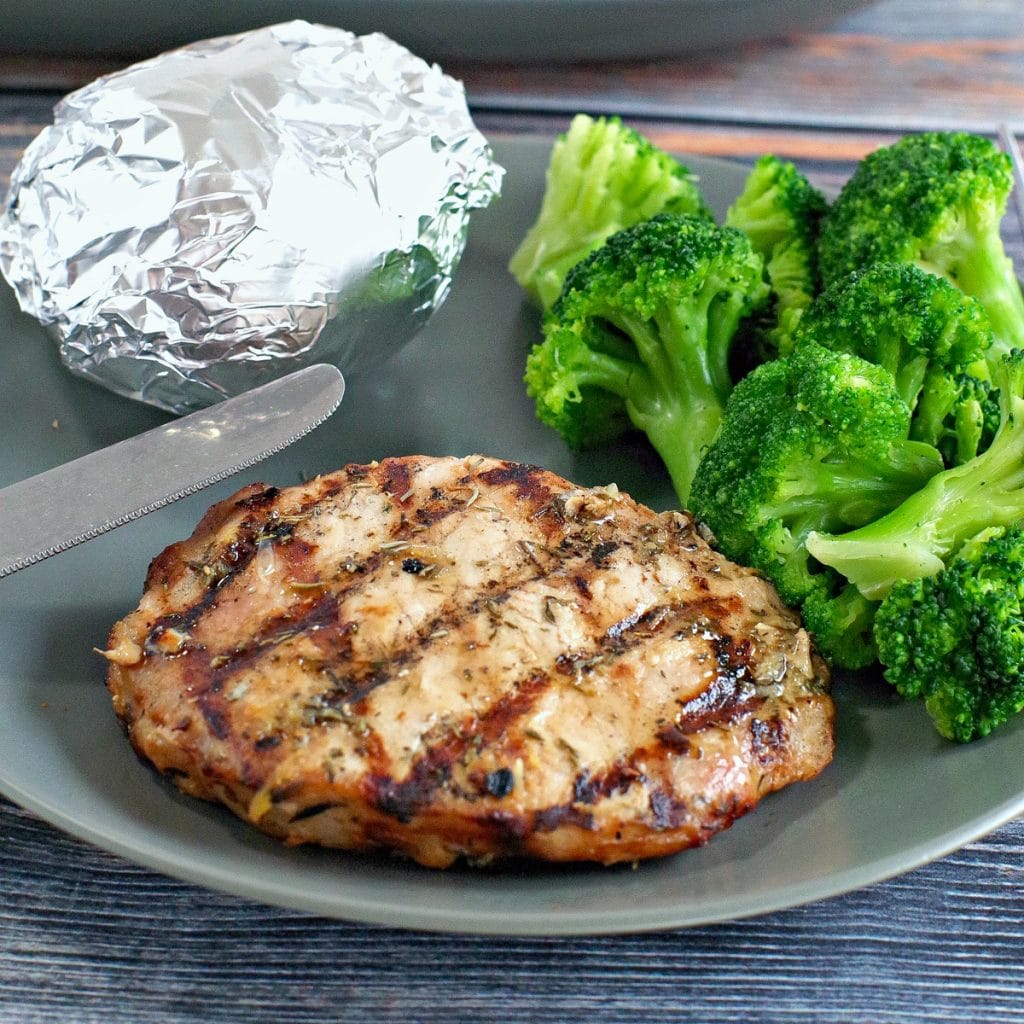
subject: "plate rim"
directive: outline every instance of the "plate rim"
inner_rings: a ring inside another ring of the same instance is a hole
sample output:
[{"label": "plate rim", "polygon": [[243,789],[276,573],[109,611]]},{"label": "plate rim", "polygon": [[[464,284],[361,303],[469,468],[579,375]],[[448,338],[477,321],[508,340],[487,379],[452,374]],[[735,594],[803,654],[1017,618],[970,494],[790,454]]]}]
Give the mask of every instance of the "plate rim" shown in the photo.
[{"label": "plate rim", "polygon": [[[744,906],[744,897],[732,896],[702,914],[681,914],[668,909],[645,910],[639,926],[631,909],[573,911],[570,907],[557,916],[530,911],[520,913],[463,911],[453,920],[440,921],[446,912],[373,898],[357,899],[349,892],[345,912],[307,893],[297,893],[271,879],[252,884],[224,869],[198,868],[193,862],[165,854],[158,844],[151,849],[128,843],[91,828],[88,823],[10,784],[0,775],[0,794],[70,835],[133,863],[186,883],[260,903],[350,922],[438,934],[553,937],[633,934],[691,928],[757,917],[832,898],[906,874],[966,846],[1018,816],[1024,808],[1024,793],[936,837],[895,853],[810,882],[790,884],[773,891],[776,896],[755,906]],[[433,871],[410,864],[410,870]],[[331,851],[343,857],[346,851]],[[499,916],[502,927],[494,927]],[[687,856],[685,850],[674,856]]]},{"label": "plate rim", "polygon": [[[124,841],[112,831],[94,828],[89,820],[29,791],[7,777],[0,762],[0,794],[68,834],[134,863],[182,881],[256,902],[359,923],[435,933],[520,936],[553,936],[630,934],[700,926],[759,916],[833,897],[909,872],[956,850],[990,832],[1024,812],[1024,791],[892,854],[868,859],[842,870],[783,885],[751,897],[734,894],[694,903],[654,904],[642,908],[564,907],[557,913],[535,907],[521,911],[434,907],[426,902],[412,906],[400,898],[382,899],[382,885],[377,885],[368,896],[359,884],[341,892],[332,889],[330,901],[271,877],[252,878],[231,872],[225,865],[179,855],[159,837]],[[534,159],[550,150],[551,139],[493,132],[489,136],[499,158],[502,149],[511,148]],[[679,158],[703,174],[718,167],[733,175],[749,166],[738,161],[680,153]],[[346,857],[344,851],[331,851],[332,856]],[[413,864],[409,870],[430,872]]]}]

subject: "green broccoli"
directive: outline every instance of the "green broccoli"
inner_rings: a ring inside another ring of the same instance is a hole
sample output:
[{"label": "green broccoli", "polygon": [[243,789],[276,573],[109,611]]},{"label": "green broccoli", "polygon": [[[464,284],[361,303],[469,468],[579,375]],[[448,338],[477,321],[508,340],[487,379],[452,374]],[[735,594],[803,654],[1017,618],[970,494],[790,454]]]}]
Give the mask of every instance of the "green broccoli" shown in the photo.
[{"label": "green broccoli", "polygon": [[774,300],[769,322],[762,329],[762,347],[768,352],[779,351],[781,340],[788,336],[803,310],[810,305],[819,289],[816,246],[819,223],[827,205],[824,197],[792,164],[772,155],[765,155],[758,160],[747,179],[743,190],[727,212],[725,224],[743,231],[748,235],[755,251],[764,257],[766,274]]},{"label": "green broccoli", "polygon": [[823,650],[844,667],[861,667],[875,659],[870,637],[873,606],[836,574],[812,563],[804,543],[813,530],[838,530],[867,523],[895,507],[943,468],[939,454],[932,446],[909,439],[910,413],[887,370],[850,354],[834,352],[808,341],[789,355],[761,365],[737,385],[728,402],[720,434],[700,464],[691,492],[690,509],[712,529],[721,550],[731,559],[756,567],[775,583],[785,602],[802,607],[807,625]]},{"label": "green broccoli", "polygon": [[905,698],[922,698],[939,732],[947,738],[963,742],[985,735],[1024,708],[1024,532],[1019,527],[986,531],[966,543],[950,566],[935,576],[898,583],[882,603],[876,615],[874,633],[886,677]]},{"label": "green broccoli", "polygon": [[933,476],[922,488],[889,513],[863,527],[845,533],[819,532],[809,534],[806,549],[820,562],[835,569],[871,600],[882,600],[897,582],[936,575],[967,540],[989,527],[1006,527],[1024,519],[1024,352],[1014,351],[996,366],[993,381],[998,389],[1001,422],[988,448],[973,459]]},{"label": "green broccoli", "polygon": [[645,432],[667,467],[682,505],[687,503],[691,481],[703,451],[715,436],[732,383],[727,368],[730,347],[740,321],[768,297],[760,260],[741,231],[718,227],[704,218],[662,214],[617,233],[570,272],[561,296],[544,322],[544,339],[528,356],[525,380],[541,421],[557,429],[574,448],[607,440],[629,423]]},{"label": "green broccoli", "polygon": [[711,217],[690,170],[615,117],[594,119],[577,114],[567,132],[555,142],[547,172],[547,183],[539,215],[510,260],[509,270],[527,293],[546,311],[558,298],[568,271],[615,232],[663,212]]},{"label": "green broccoli", "polygon": [[858,270],[880,261],[912,262],[928,272],[944,277],[983,304],[999,343],[992,353],[997,360],[1011,348],[1024,344],[1024,300],[1000,236],[1000,224],[1012,185],[1011,161],[987,139],[964,133],[934,132],[909,136],[891,146],[874,151],[862,161],[823,220],[819,242],[819,260],[824,283],[828,286]]},{"label": "green broccoli", "polygon": [[939,447],[954,464],[977,455],[982,440],[988,370],[985,358],[994,338],[981,305],[945,281],[908,263],[878,263],[837,282],[822,293],[802,318],[791,339],[798,346],[808,340],[833,350],[851,352],[890,371],[901,396],[912,412],[910,437]]},{"label": "green broccoli", "polygon": [[997,432],[1001,419],[998,394],[989,380],[964,372],[948,378],[935,376],[924,392],[915,412],[910,436],[926,440],[939,450],[947,467],[963,464],[986,450]]}]

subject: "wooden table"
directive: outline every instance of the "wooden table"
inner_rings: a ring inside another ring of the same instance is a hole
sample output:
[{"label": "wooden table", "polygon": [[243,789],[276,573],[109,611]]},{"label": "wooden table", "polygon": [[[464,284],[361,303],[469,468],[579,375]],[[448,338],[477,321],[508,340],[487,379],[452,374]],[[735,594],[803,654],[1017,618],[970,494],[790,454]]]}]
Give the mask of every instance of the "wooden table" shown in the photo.
[{"label": "wooden table", "polygon": [[[435,936],[360,926],[259,906],[161,877],[68,837],[0,799],[0,1024],[107,1022],[328,1021],[387,1022],[679,1021],[850,1022],[986,1021],[990,1024],[1024,1021],[1024,821],[1018,821],[934,864],[864,890],[765,917],[685,931],[610,938],[538,939]],[[1024,130],[1024,1],[891,0],[875,4],[816,34],[676,62],[558,67],[451,67],[465,81],[481,127],[488,132],[552,136],[576,110],[622,113],[668,149],[749,159],[769,149],[795,159],[822,184],[839,183],[862,153],[904,131],[933,127],[963,127],[988,133],[1003,119]],[[49,118],[49,108],[60,93],[110,67],[94,62],[0,56],[0,184],[4,185],[22,149]],[[1024,267],[1020,234],[1010,231],[1010,250]]]}]

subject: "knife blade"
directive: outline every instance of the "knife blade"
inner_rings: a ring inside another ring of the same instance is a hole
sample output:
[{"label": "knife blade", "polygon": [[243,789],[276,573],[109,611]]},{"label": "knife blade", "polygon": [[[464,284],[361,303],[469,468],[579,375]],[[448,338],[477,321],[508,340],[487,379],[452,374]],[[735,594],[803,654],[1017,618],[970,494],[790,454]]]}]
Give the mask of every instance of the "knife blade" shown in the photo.
[{"label": "knife blade", "polygon": [[344,378],[336,367],[319,364],[295,372],[243,394],[3,488],[0,497],[5,528],[0,534],[0,578],[97,536],[217,482],[285,448],[329,418],[344,395]]}]

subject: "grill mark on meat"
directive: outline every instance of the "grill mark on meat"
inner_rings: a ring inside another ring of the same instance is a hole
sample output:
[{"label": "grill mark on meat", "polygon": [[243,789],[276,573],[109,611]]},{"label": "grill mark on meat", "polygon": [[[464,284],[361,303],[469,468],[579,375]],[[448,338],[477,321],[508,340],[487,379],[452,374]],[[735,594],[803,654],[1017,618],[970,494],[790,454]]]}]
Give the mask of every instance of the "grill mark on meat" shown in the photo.
[{"label": "grill mark on meat", "polygon": [[204,720],[215,737],[221,740],[226,740],[232,731],[227,706],[221,694],[219,685],[215,687],[208,685],[212,672],[210,665],[210,654],[205,648],[197,647],[188,652],[183,659],[182,669],[187,685],[196,695],[196,704]]},{"label": "grill mark on meat", "polygon": [[226,652],[217,655],[218,661],[214,668],[211,685],[219,686],[232,677],[254,666],[259,660],[273,655],[277,648],[299,635],[305,635],[315,640],[318,647],[335,646],[340,639],[345,647],[339,654],[349,651],[353,622],[338,622],[339,594],[327,593],[306,601],[301,605],[294,605],[285,612],[261,623],[258,631],[247,641]]},{"label": "grill mark on meat", "polygon": [[200,700],[200,706],[205,719],[215,737],[224,741],[230,734],[230,730],[226,710],[219,706],[212,706],[211,702]]},{"label": "grill mark on meat", "polygon": [[751,644],[745,638],[736,643],[730,635],[715,634],[707,637],[713,645],[718,671],[710,684],[699,695],[684,703],[674,723],[677,730],[683,734],[700,732],[712,726],[726,724],[764,703],[764,698],[759,696],[753,684],[750,668]]},{"label": "grill mark on meat", "polygon": [[659,830],[678,828],[690,817],[689,809],[684,801],[677,799],[668,789],[662,788],[651,791],[649,795],[649,803],[654,827]]},{"label": "grill mark on meat", "polygon": [[663,725],[658,729],[657,738],[660,744],[668,750],[676,754],[690,754],[693,749],[692,742],[689,736],[675,723],[670,722]]},{"label": "grill mark on meat", "polygon": [[[351,655],[351,643],[336,647],[338,637],[349,640],[354,625],[337,621],[338,610],[345,600],[366,589],[374,572],[393,556],[379,550],[361,560],[363,570],[360,576],[332,592],[306,601],[269,621],[264,622],[248,643],[217,655],[220,660],[204,690],[218,692],[227,679],[254,666],[256,662],[271,655],[277,647],[297,634],[308,635],[325,654],[327,668]],[[474,616],[480,615],[489,601],[506,602],[515,590],[538,581],[559,568],[560,563],[554,563],[548,572],[533,574],[509,588],[507,578],[493,582],[472,600],[467,608],[455,606],[428,622],[406,647],[388,651],[385,659],[397,671],[424,656],[435,641],[430,637],[445,627],[468,620],[467,611]],[[205,592],[199,602],[183,612],[164,616],[151,629],[150,638],[172,629],[194,629],[203,617],[217,605],[218,597],[227,590],[223,587]],[[394,673],[376,670],[355,679],[350,700],[356,704],[393,678]],[[525,556],[519,566],[536,565],[535,558]],[[307,555],[313,549],[304,544],[302,551]],[[149,647],[153,653],[160,653],[152,643]],[[224,715],[218,711],[218,723]]]},{"label": "grill mark on meat", "polygon": [[[231,735],[231,716],[230,703],[224,693],[225,683],[241,671],[253,665],[267,655],[267,647],[276,647],[285,639],[293,637],[296,632],[296,621],[287,615],[274,619],[255,642],[243,649],[234,651],[225,663],[215,663],[208,649],[196,647],[189,650],[184,672],[192,690],[196,693],[197,705],[212,732],[218,739],[225,740]],[[317,601],[304,620],[310,624],[318,620],[330,619],[335,603],[331,594]],[[255,744],[255,751],[264,752],[272,750],[278,743]],[[247,782],[254,778],[254,771],[246,769]]]},{"label": "grill mark on meat", "polygon": [[[230,734],[229,713],[221,695],[226,679],[250,667],[297,634],[313,638],[326,656],[323,668],[328,674],[333,664],[351,657],[350,643],[327,647],[337,636],[350,641],[353,624],[336,621],[341,598],[365,586],[365,577],[343,590],[308,601],[301,616],[294,609],[266,624],[249,647],[227,654],[228,661],[212,671],[212,680],[199,702],[213,733],[223,740]],[[430,639],[442,624],[467,623],[482,613],[490,602],[505,603],[518,590],[565,568],[564,562],[554,561],[548,573],[536,573],[503,590],[488,589],[472,597],[467,606],[452,608],[447,615],[434,618],[405,646],[386,652],[383,659],[390,669],[374,669],[360,676],[346,678],[342,687],[336,675],[329,675],[332,685],[319,699],[335,710],[342,702],[350,704],[360,715],[366,711],[366,699],[375,689],[393,680],[396,672],[425,657],[436,640]],[[581,653],[560,655],[554,669],[564,675],[587,673],[599,664],[608,669],[607,656],[624,656],[635,645],[651,638],[662,628],[676,628],[679,637],[687,634],[678,628],[677,615],[691,623],[691,632],[698,630],[698,623],[724,616],[730,603],[705,599],[649,609],[612,624],[593,648]],[[715,635],[713,642],[717,664],[723,671],[699,697],[685,705],[681,714],[694,720],[686,724],[691,732],[735,715],[738,709],[729,704],[737,691],[736,683],[745,673],[745,662],[736,666],[736,652],[746,656],[750,646],[741,644],[735,653],[730,639]],[[626,762],[615,764],[600,775],[576,780],[577,803],[593,803],[646,778],[632,765],[641,750]],[[409,780],[384,790],[383,804],[398,809],[394,815],[400,819],[410,801],[426,801],[433,790],[425,786],[424,773],[438,785],[448,781],[441,763],[412,770]],[[674,726],[680,737],[686,725]],[[265,751],[269,746],[257,744],[256,750]],[[465,753],[464,745],[453,760]],[[377,555],[375,569],[384,556]],[[589,557],[584,549],[577,557]]]},{"label": "grill mark on meat", "polygon": [[[594,646],[584,651],[559,653],[550,669],[563,676],[578,678],[599,666],[609,672],[613,669],[606,659],[611,655],[622,656],[639,644],[651,639],[662,626],[678,626],[672,616],[680,613],[687,618],[694,614],[694,604],[681,603],[674,606],[660,606],[612,625]],[[387,651],[385,661],[396,670],[405,669],[426,657],[435,641],[431,639],[443,625],[461,623],[468,632],[471,618],[479,615],[490,602],[504,603],[519,589],[545,577],[537,575],[520,582],[519,586],[494,595],[478,594],[466,607],[456,608],[446,617],[434,618],[407,646]],[[379,687],[393,681],[396,671],[378,671],[356,681],[349,700],[360,714],[367,710],[366,699]],[[716,602],[706,601],[697,610],[702,618]]]},{"label": "grill mark on meat", "polygon": [[[449,784],[452,765],[469,750],[477,738],[487,745],[509,734],[515,720],[526,714],[535,701],[519,704],[511,699],[523,691],[518,688],[479,718],[479,728],[463,729],[432,745],[428,754],[415,761],[405,780],[399,782],[383,774],[374,776],[379,809],[405,823],[411,820],[417,808],[429,802],[436,790]],[[573,780],[573,801],[535,813],[535,827],[541,831],[571,822],[585,828],[592,819],[575,805],[592,804],[639,783],[647,787],[656,828],[678,827],[689,814],[689,809],[661,788],[655,789],[648,774],[639,769],[636,763],[657,757],[643,746],[597,775],[591,775],[587,768]],[[556,659],[555,671],[570,675],[581,662],[599,663],[604,654],[624,655],[635,644],[651,639],[653,629],[678,627],[674,614],[705,621],[710,606],[722,602],[705,601],[695,609],[693,602],[655,608],[611,626],[589,656],[566,659],[564,655]],[[736,680],[742,676],[734,664],[732,638],[714,637],[718,666],[729,671],[721,687],[715,687],[724,677],[716,677],[704,693],[715,691],[704,713],[706,728],[713,713],[723,717],[737,714],[740,706],[729,703],[736,690]],[[486,819],[493,824],[507,825],[506,811]],[[545,672],[530,678],[548,680],[551,676]],[[704,694],[683,706],[699,705]],[[746,655],[750,651],[742,643],[738,645]],[[514,708],[515,714],[502,713]]]},{"label": "grill mark on meat", "polygon": [[[530,575],[516,579],[509,586],[509,578],[522,569],[538,565],[536,554],[524,551],[524,558],[513,566],[505,567],[502,580],[488,582],[484,587],[470,594],[460,596],[466,603],[447,604],[402,645],[383,652],[378,660],[388,663],[389,670],[378,669],[354,677],[353,689],[348,699],[361,712],[366,710],[366,700],[376,689],[392,681],[397,673],[423,660],[443,636],[450,642],[458,642],[452,635],[459,633],[472,633],[476,621],[483,615],[493,615],[495,606],[507,604],[518,592],[561,573],[565,567],[565,561],[553,560],[551,564]],[[608,650],[613,649],[621,640],[623,633],[651,619],[654,613],[647,613],[613,627]],[[369,580],[356,583],[347,591],[341,592],[341,599],[369,584]],[[317,634],[317,642],[330,635],[322,632]],[[576,558],[587,558],[585,549]],[[340,656],[347,656],[347,652],[341,652]]]},{"label": "grill mark on meat", "polygon": [[502,856],[518,856],[524,851],[524,841],[529,834],[528,819],[523,815],[508,811],[496,809],[481,813],[474,816],[475,823],[488,832],[489,841],[499,848]]},{"label": "grill mark on meat", "polygon": [[[154,622],[147,637],[147,650],[152,650],[160,634],[170,629],[192,629],[201,617],[215,607],[232,582],[251,564],[263,545],[273,548],[275,555],[285,546],[279,543],[284,538],[291,538],[296,525],[292,518],[309,516],[323,498],[319,497],[288,514],[287,520],[271,519],[269,530],[266,522],[254,519],[245,519],[239,524],[235,536],[213,560],[209,585],[198,601],[188,608],[161,617]],[[314,549],[307,542],[297,542],[295,553],[289,560],[297,564],[310,557]],[[280,494],[275,487],[235,503],[239,505],[259,499],[264,504]]]},{"label": "grill mark on meat", "polygon": [[[156,621],[150,631],[147,649],[151,654],[159,651],[153,641],[169,629],[189,630],[195,627],[203,616],[215,608],[234,580],[251,564],[262,544],[268,545],[275,557],[291,548],[294,553],[286,559],[293,568],[301,570],[302,564],[314,554],[316,547],[305,541],[290,539],[286,545],[278,542],[293,537],[296,522],[271,520],[271,530],[256,520],[244,520],[239,526],[236,536],[227,546],[217,561],[228,561],[232,567],[204,592],[199,601],[187,609],[164,616]],[[280,630],[279,620],[261,629],[250,646],[221,654],[227,660],[220,675],[224,677],[251,663],[253,654],[264,648],[274,646],[288,636],[274,637]],[[359,559],[361,576],[368,577],[391,557],[388,553],[378,550]],[[291,611],[281,618],[293,621],[292,631],[303,631],[314,625],[326,626],[314,605],[311,616],[292,618]],[[364,581],[354,579],[349,585],[335,589],[326,599],[335,607],[353,592],[366,586]],[[309,516],[324,499],[323,493],[287,515],[287,519]],[[264,503],[279,494],[275,487],[234,504],[259,500]],[[455,511],[456,506],[444,508],[432,521],[436,522]],[[350,467],[350,474],[358,478],[364,476],[360,471],[369,467]],[[337,486],[324,493],[337,494]],[[401,539],[414,539],[411,532]]]},{"label": "grill mark on meat", "polygon": [[574,802],[588,804],[593,804],[616,793],[623,793],[636,783],[646,784],[647,775],[636,766],[645,757],[646,751],[641,747],[636,750],[627,758],[618,760],[603,771],[593,774],[587,769],[583,769],[576,777],[573,784]]},{"label": "grill mark on meat", "polygon": [[[681,640],[694,636],[722,641],[718,634],[710,634],[706,626],[702,626],[711,616],[724,617],[730,603],[712,597],[698,601],[688,600],[669,605],[660,605],[612,624],[593,646],[582,650],[563,652],[556,657],[553,670],[563,675],[577,675],[588,672],[599,666],[610,674],[615,671],[609,657],[621,657],[639,644],[653,639],[660,633],[672,630],[676,638]],[[724,703],[729,687],[736,688],[731,674],[714,706]],[[722,668],[722,656],[717,656],[717,664]],[[736,672],[736,678],[741,678],[744,672]],[[726,660],[725,664],[728,668],[732,664]]]},{"label": "grill mark on meat", "polygon": [[[588,672],[598,665],[611,670],[604,658],[608,655],[622,656],[635,646],[652,638],[654,634],[651,630],[677,628],[673,615],[681,615],[688,619],[696,613],[701,620],[705,619],[711,606],[720,602],[705,601],[695,609],[692,603],[656,608],[612,626],[589,652],[573,656],[559,655],[553,669],[564,676]],[[425,785],[425,778],[433,779],[438,786],[447,783],[452,762],[465,754],[471,741],[479,735],[485,743],[493,742],[486,728],[483,732],[463,731],[458,738],[431,748],[441,760],[436,764],[422,760],[414,763],[406,780],[400,783],[390,780],[384,784],[382,809],[405,821],[401,816],[410,806],[410,793],[421,803],[427,801],[433,790]],[[617,792],[623,792],[636,782],[647,784],[647,777],[634,766],[637,760],[651,756],[645,748],[639,748],[624,762],[618,762],[596,777],[578,778],[573,788],[590,795],[591,799],[576,798],[576,802],[591,803]],[[703,728],[737,714],[741,707],[730,703],[730,697],[736,693],[735,672],[723,681],[717,676],[705,692],[715,691],[704,713]],[[365,699],[376,687],[390,680],[392,674],[386,673],[358,686],[349,700],[360,713],[366,710]],[[409,649],[389,653],[388,661],[395,665],[407,665],[411,659]],[[513,723],[511,718],[496,735],[506,736]],[[719,655],[719,665],[731,666],[731,662]],[[731,645],[719,642],[718,647],[731,650]],[[704,694],[686,705],[699,703]],[[458,750],[449,757],[448,750]],[[530,708],[524,705],[521,715]],[[546,671],[542,678],[551,678]]]},{"label": "grill mark on meat", "polygon": [[[684,704],[677,721],[664,724],[655,736],[659,746],[654,750],[641,746],[624,759],[620,759],[601,772],[593,772],[589,766],[580,771],[573,780],[571,803],[547,809],[544,819],[565,823],[564,812],[578,804],[591,805],[638,784],[647,788],[654,826],[659,829],[678,828],[691,814],[685,802],[676,800],[666,785],[657,783],[651,767],[670,756],[692,756],[694,749],[689,735],[717,725],[726,725],[765,702],[752,689],[740,685],[749,673],[750,643],[745,640],[735,644],[730,636],[710,635],[705,624],[712,606],[724,603],[704,600],[696,608],[692,602],[676,607],[661,607],[650,610],[647,615],[615,625],[606,634],[606,643],[618,653],[624,653],[622,642],[624,634],[649,622],[657,627],[670,620],[673,612],[695,615],[693,630],[711,642],[719,671],[702,693]],[[772,760],[768,748],[781,742],[774,723],[760,723],[754,718],[751,727],[762,746],[759,758],[763,763]],[[677,630],[676,637],[685,636],[685,632]],[[640,764],[647,765],[647,771],[639,769]]]},{"label": "grill mark on meat", "polygon": [[431,745],[427,752],[414,761],[405,779],[398,781],[389,774],[371,770],[367,774],[363,787],[366,798],[382,811],[403,823],[408,823],[418,811],[432,800],[436,792],[448,785],[454,765],[477,744],[492,745],[510,729],[514,722],[529,712],[539,696],[550,684],[549,676],[540,672],[535,672],[523,679],[471,722],[465,724],[459,729],[450,731]]},{"label": "grill mark on meat", "polygon": [[537,810],[533,814],[533,828],[538,831],[551,831],[570,824],[588,831],[594,828],[593,814],[588,808],[617,793],[624,793],[636,783],[648,787],[649,776],[638,767],[638,763],[648,758],[648,752],[642,747],[633,751],[630,757],[618,760],[603,771],[592,775],[589,768],[582,769],[573,780],[571,801]]},{"label": "grill mark on meat", "polygon": [[611,541],[607,541],[596,544],[591,551],[591,560],[596,568],[602,569],[606,568],[609,556],[621,546],[617,542]]},{"label": "grill mark on meat", "polygon": [[759,763],[764,766],[769,766],[777,759],[785,748],[786,734],[785,722],[780,717],[774,717],[766,720],[755,718],[751,720],[751,742],[752,750]]},{"label": "grill mark on meat", "polygon": [[489,486],[496,487],[511,484],[515,485],[517,498],[530,502],[539,507],[547,504],[553,495],[545,480],[548,476],[546,472],[533,465],[514,463],[509,463],[479,473],[477,479]]},{"label": "grill mark on meat", "polygon": [[378,485],[383,492],[400,498],[409,491],[412,478],[412,471],[409,463],[404,460],[386,460],[381,465],[381,470],[378,474]]}]

